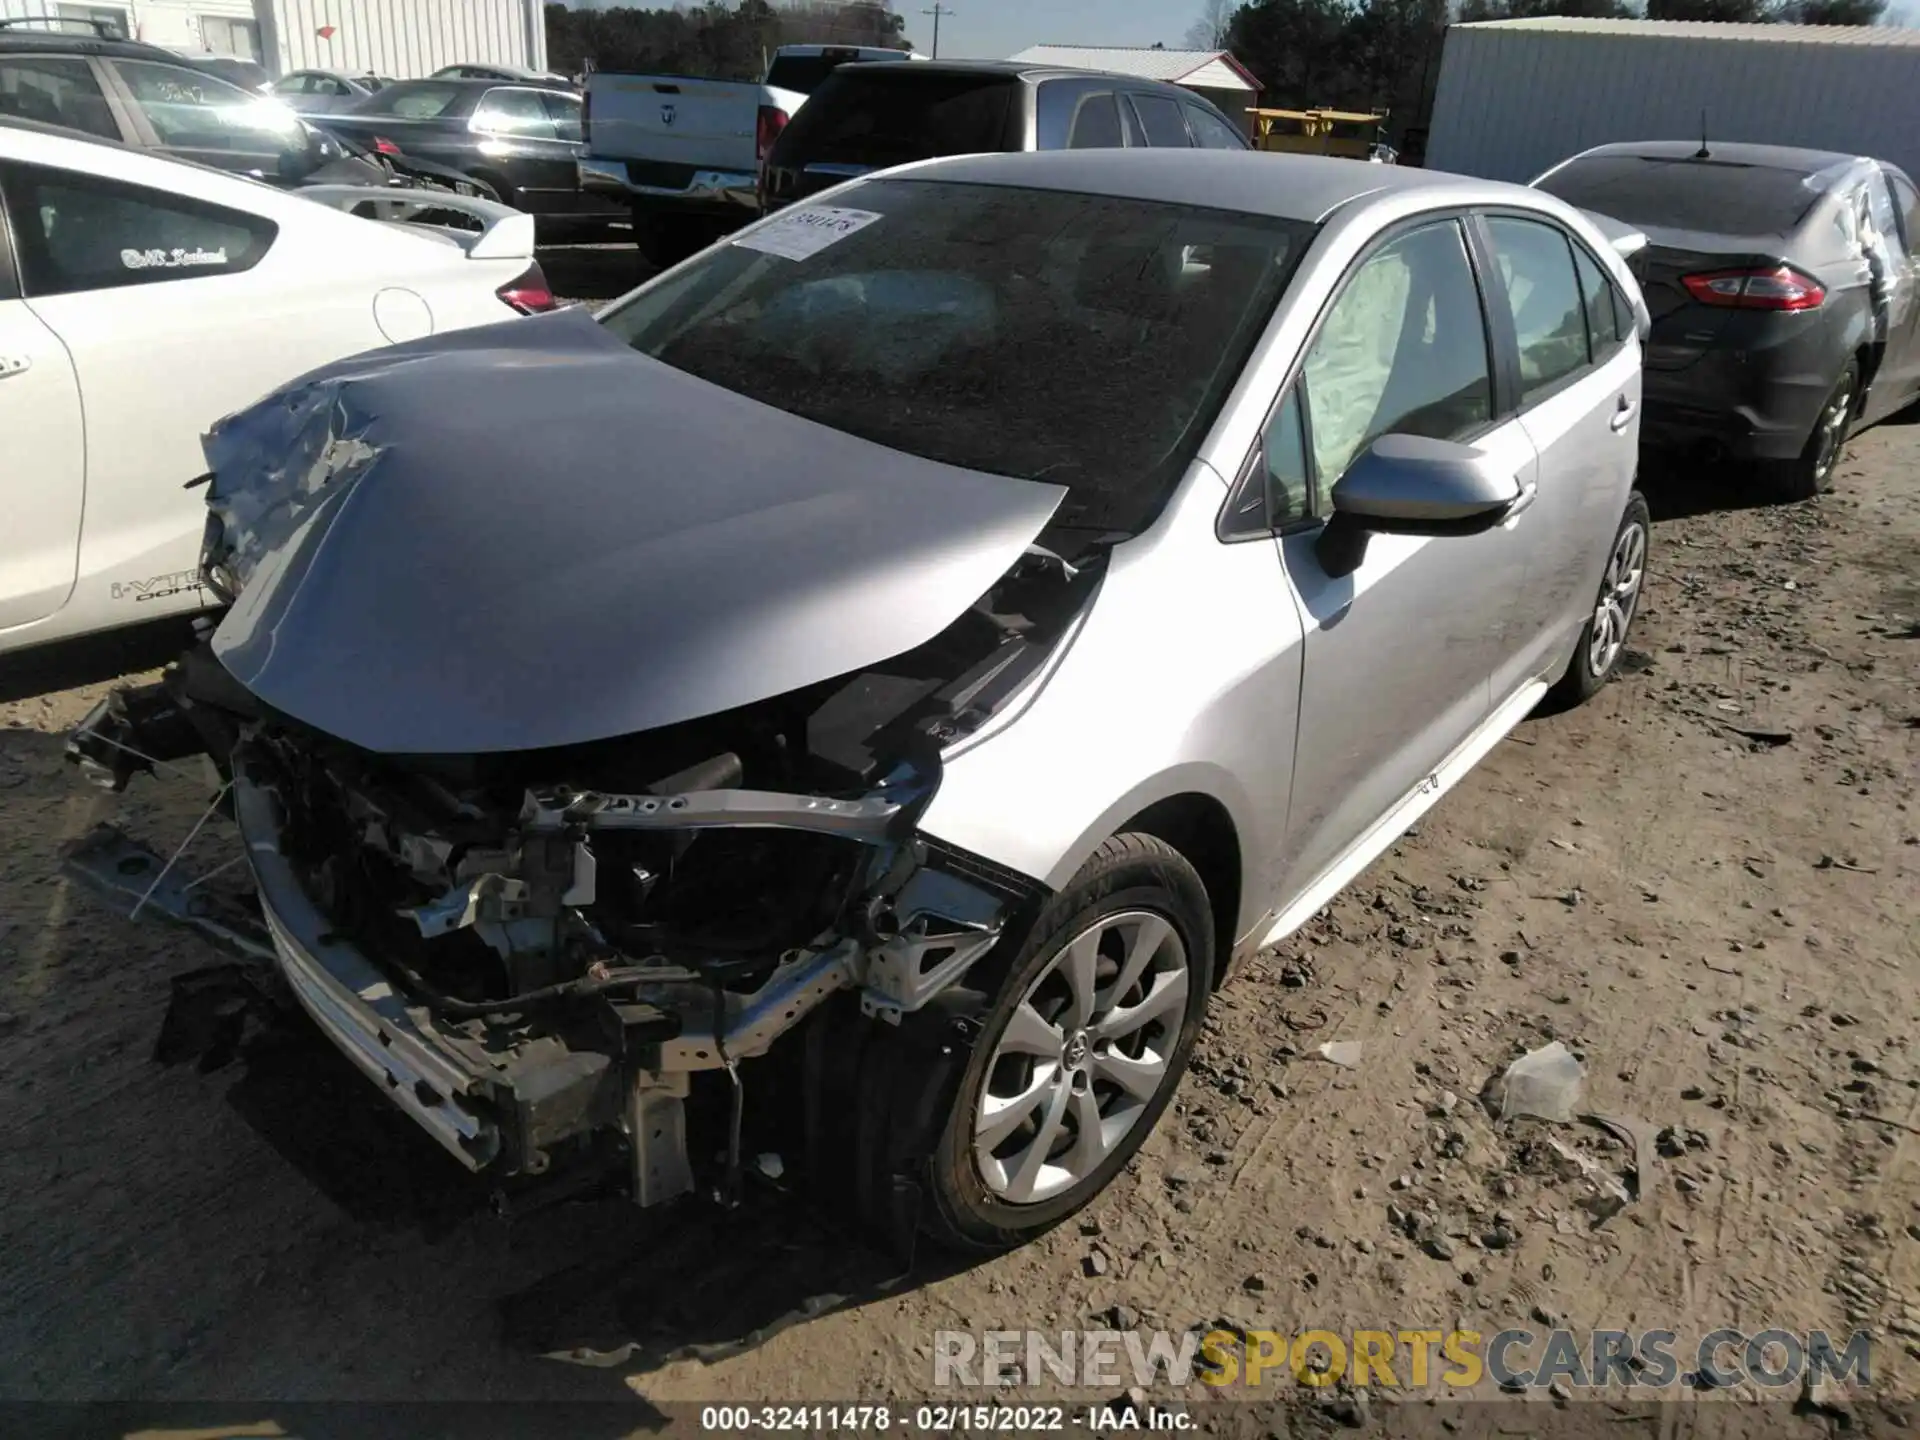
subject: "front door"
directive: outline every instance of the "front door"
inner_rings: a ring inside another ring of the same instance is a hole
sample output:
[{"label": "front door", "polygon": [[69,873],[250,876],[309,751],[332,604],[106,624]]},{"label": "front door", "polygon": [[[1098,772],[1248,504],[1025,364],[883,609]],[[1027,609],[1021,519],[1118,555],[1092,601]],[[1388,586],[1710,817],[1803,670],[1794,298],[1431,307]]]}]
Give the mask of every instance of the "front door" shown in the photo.
[{"label": "front door", "polygon": [[[0,632],[45,618],[61,608],[75,584],[85,482],[85,446],[80,394],[73,364],[64,344],[20,298],[0,298],[0,435],[4,435],[6,462],[0,469],[0,489],[5,495],[6,531],[0,542]],[[0,287],[6,284],[4,269],[0,269]]]},{"label": "front door", "polygon": [[1281,894],[1295,897],[1337,863],[1391,810],[1418,787],[1488,718],[1491,676],[1507,652],[1509,620],[1522,578],[1525,536],[1504,524],[1476,536],[1436,538],[1374,535],[1359,569],[1345,577],[1330,574],[1317,555],[1318,523],[1331,513],[1331,489],[1354,459],[1382,434],[1413,434],[1467,442],[1509,464],[1524,495],[1535,482],[1535,455],[1523,427],[1500,413],[1481,291],[1459,220],[1429,221],[1389,237],[1354,268],[1311,342],[1296,382],[1304,434],[1307,518],[1284,533],[1281,549],[1305,624],[1304,670]]}]

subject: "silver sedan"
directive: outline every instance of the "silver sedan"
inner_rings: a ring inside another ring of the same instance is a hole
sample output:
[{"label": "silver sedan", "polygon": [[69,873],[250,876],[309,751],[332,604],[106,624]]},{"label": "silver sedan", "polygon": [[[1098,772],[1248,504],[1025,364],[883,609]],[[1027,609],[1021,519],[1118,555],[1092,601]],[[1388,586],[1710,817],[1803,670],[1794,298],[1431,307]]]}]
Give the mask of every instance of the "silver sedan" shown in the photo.
[{"label": "silver sedan", "polygon": [[430,340],[334,366],[224,423],[210,438],[208,585],[232,608],[158,695],[117,699],[72,742],[109,778],[205,744],[225,771],[283,978],[330,1038],[460,1163],[486,1174],[552,1174],[615,1157],[643,1205],[740,1179],[742,1154],[780,1153],[866,1223],[909,1220],[960,1246],[1010,1246],[1085,1205],[1127,1163],[1170,1101],[1211,997],[1236,959],[1283,939],[1358,875],[1530,711],[1590,697],[1618,667],[1645,576],[1649,514],[1635,487],[1645,305],[1606,227],[1544,192],[1362,162],[1222,151],[1129,149],[950,158],[863,177],[749,227],[608,306]]}]

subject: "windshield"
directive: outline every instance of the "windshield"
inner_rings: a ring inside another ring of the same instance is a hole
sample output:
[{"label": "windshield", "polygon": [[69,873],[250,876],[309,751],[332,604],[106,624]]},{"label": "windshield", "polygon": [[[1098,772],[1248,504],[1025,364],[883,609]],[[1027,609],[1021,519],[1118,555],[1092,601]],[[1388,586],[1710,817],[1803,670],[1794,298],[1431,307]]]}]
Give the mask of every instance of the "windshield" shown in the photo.
[{"label": "windshield", "polygon": [[1069,487],[1057,523],[1131,533],[1151,520],[1206,432],[1285,285],[1314,228],[1299,222],[1127,198],[933,181],[881,180],[842,193],[840,206],[799,205],[697,257],[600,318],[609,330],[645,354],[762,403],[911,454],[953,465]]},{"label": "windshield", "polygon": [[1570,203],[1632,224],[1729,235],[1783,234],[1792,230],[1821,194],[1802,171],[1683,158],[1672,159],[1609,155],[1576,159],[1540,180],[1537,187]]}]

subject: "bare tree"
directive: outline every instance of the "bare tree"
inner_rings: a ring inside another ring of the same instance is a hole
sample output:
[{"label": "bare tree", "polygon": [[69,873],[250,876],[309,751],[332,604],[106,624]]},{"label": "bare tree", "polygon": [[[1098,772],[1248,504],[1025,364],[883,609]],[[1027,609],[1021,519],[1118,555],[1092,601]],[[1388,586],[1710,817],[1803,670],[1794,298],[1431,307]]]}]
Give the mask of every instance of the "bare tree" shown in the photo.
[{"label": "bare tree", "polygon": [[1190,48],[1198,50],[1217,50],[1226,48],[1236,5],[1235,0],[1203,0],[1203,6],[1199,16],[1185,34],[1185,43]]}]

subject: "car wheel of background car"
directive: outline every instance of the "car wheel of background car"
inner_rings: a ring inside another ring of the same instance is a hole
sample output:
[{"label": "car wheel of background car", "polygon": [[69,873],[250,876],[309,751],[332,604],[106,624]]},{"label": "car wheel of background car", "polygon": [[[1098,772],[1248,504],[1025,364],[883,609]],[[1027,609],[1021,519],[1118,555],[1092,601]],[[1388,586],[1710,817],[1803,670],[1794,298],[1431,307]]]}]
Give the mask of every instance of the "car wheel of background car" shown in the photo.
[{"label": "car wheel of background car", "polygon": [[1036,919],[979,1024],[974,1046],[932,1159],[923,1222],[939,1240],[969,1249],[1008,1249],[1075,1212],[1101,1191],[1142,1144],[1174,1093],[1201,1024],[1214,973],[1213,921],[1204,885],[1188,860],[1155,836],[1129,833],[1108,840]]},{"label": "car wheel of background car", "polygon": [[1849,361],[1823,406],[1801,455],[1793,460],[1780,463],[1773,467],[1772,486],[1780,499],[1788,502],[1808,499],[1828,489],[1844,447],[1855,411],[1860,377],[1858,362]]},{"label": "car wheel of background car", "polygon": [[1597,692],[1618,668],[1644,583],[1650,528],[1650,512],[1645,498],[1636,491],[1631,496],[1610,548],[1595,601],[1566,672],[1549,693],[1546,706],[1557,711],[1583,702]]},{"label": "car wheel of background car", "polygon": [[713,238],[714,226],[701,218],[660,212],[636,207],[633,213],[633,232],[636,244],[644,260],[660,269],[666,269],[700,250]]}]

